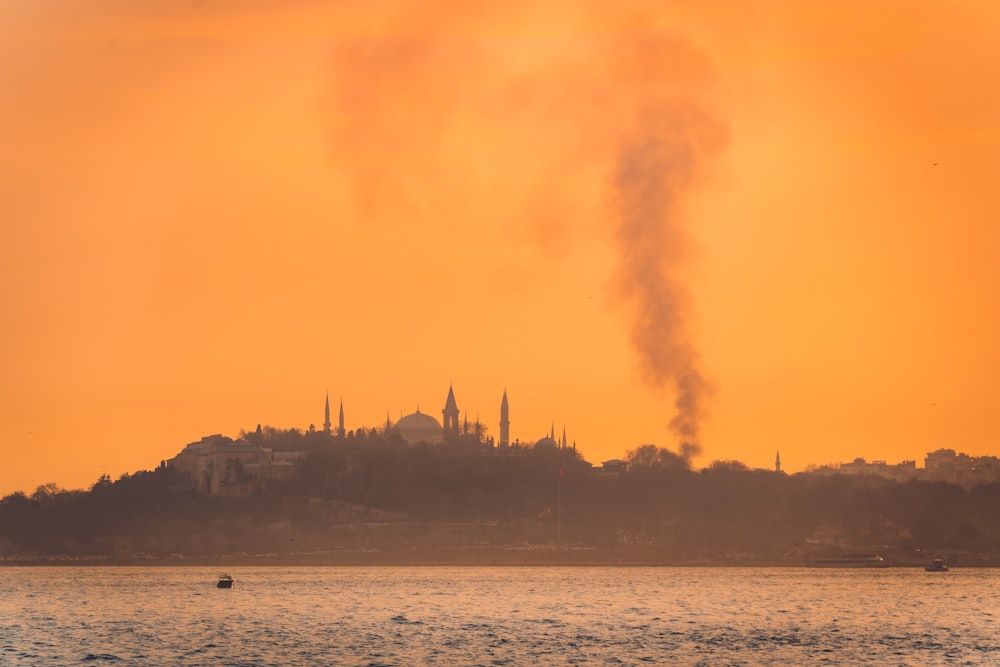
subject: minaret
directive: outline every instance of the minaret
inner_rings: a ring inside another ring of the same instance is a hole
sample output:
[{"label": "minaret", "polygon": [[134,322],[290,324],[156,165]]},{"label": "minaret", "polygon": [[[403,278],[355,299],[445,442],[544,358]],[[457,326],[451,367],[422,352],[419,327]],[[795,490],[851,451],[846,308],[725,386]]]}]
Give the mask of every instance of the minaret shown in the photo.
[{"label": "minaret", "polygon": [[779,450],[776,454],[775,465],[775,471],[777,472],[781,472],[781,465],[780,452]]},{"label": "minaret", "polygon": [[444,422],[443,429],[445,439],[457,437],[459,433],[459,423],[458,425],[459,410],[454,395],[452,386],[450,385],[445,407],[442,411]]},{"label": "minaret", "polygon": [[344,415],[343,402],[341,398],[340,403],[339,413],[338,432],[338,437],[344,437],[346,432],[345,427]]},{"label": "minaret", "polygon": [[325,417],[323,427],[323,431],[326,435],[330,435],[331,431],[330,408],[329,400],[329,396],[328,391],[326,395],[325,405],[325,409],[324,413]]},{"label": "minaret", "polygon": [[561,442],[561,449],[565,450],[567,447],[567,439],[565,425],[564,425]]},{"label": "minaret", "polygon": [[509,438],[509,428],[510,424],[509,419],[509,408],[506,390],[504,391],[500,408],[500,447],[508,447],[510,443]]}]

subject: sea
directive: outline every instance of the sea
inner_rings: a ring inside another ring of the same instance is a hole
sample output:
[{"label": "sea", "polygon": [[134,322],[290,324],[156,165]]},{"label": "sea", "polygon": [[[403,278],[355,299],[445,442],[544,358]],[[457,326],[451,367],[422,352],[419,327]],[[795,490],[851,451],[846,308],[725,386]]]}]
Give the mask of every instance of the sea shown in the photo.
[{"label": "sea", "polygon": [[233,588],[217,589],[218,567],[191,566],[0,567],[0,665],[197,665],[214,666],[367,665],[373,666],[552,665],[1000,665],[1000,570],[956,569],[946,573],[928,573],[918,568],[863,569],[623,567],[278,567],[232,567]]}]

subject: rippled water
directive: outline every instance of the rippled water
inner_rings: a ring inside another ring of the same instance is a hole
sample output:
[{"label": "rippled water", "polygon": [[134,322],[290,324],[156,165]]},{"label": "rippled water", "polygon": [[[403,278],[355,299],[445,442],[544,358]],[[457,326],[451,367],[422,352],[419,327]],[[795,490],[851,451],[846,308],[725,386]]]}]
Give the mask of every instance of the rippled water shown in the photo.
[{"label": "rippled water", "polygon": [[119,665],[335,665],[726,664],[1000,664],[1000,571],[961,570],[943,574],[901,569],[880,570],[633,568],[348,567],[238,568],[231,572],[237,581],[230,591],[215,588],[215,568],[187,567],[0,567],[0,665],[114,664]]}]

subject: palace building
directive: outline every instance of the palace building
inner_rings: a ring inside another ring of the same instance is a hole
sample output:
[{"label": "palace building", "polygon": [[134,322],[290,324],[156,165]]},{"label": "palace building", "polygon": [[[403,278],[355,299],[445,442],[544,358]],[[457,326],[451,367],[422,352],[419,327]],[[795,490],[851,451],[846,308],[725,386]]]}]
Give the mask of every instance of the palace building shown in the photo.
[{"label": "palace building", "polygon": [[[309,451],[289,451],[287,446],[276,449],[263,445],[270,444],[263,436],[259,425],[256,431],[236,440],[220,435],[208,436],[188,445],[167,463],[179,473],[189,486],[206,495],[221,496],[246,496],[272,481],[300,478]],[[440,423],[435,417],[419,410],[402,417],[394,424],[387,417],[384,434],[396,433],[412,446],[419,443],[436,444],[450,442],[479,442],[492,447],[495,441],[483,438],[484,429],[478,419],[471,425],[467,418],[460,424],[460,412],[453,387],[449,386]],[[367,431],[346,432],[343,399],[340,403],[337,426],[333,425],[328,392],[325,398],[321,435],[311,425],[306,436],[342,440]],[[510,442],[510,409],[506,388],[500,404],[499,440],[496,444],[501,449],[520,446],[519,441]],[[554,428],[533,444],[535,451],[569,449],[564,426],[561,441],[557,440]],[[293,449],[314,447],[305,443]]]}]

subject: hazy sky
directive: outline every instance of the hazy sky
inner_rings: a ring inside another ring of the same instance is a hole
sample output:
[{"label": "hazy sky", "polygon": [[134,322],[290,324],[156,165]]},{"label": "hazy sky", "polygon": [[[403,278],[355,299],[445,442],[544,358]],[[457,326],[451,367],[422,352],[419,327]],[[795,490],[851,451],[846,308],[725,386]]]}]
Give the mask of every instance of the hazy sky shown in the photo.
[{"label": "hazy sky", "polygon": [[512,437],[530,441],[563,426],[587,459],[599,463],[649,441],[674,448],[697,440],[695,466],[726,458],[770,467],[779,448],[786,470],[862,456],[896,462],[944,446],[974,454],[1000,454],[1000,260],[1000,84],[999,5],[994,2],[677,2],[265,1],[2,0],[0,12],[0,494],[53,481],[69,489],[157,464],[202,435],[257,427],[320,427],[325,393],[344,404],[348,428],[376,426],[418,408],[439,417],[451,382],[460,408],[498,434],[500,395],[509,391]]}]

